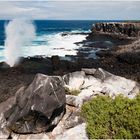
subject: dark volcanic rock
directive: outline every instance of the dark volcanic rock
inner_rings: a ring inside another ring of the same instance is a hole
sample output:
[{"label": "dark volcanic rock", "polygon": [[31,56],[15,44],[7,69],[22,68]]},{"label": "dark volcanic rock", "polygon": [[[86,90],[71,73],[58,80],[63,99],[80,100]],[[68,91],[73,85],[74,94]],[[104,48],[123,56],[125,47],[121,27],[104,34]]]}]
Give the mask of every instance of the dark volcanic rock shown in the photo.
[{"label": "dark volcanic rock", "polygon": [[23,58],[20,63],[15,67],[18,68],[23,71],[21,72],[24,73],[22,72],[26,73],[35,74],[39,73],[48,74],[52,73],[52,65],[50,59],[39,56],[37,56],[33,57]]},{"label": "dark volcanic rock", "polygon": [[[113,46],[124,45],[132,43],[135,39],[136,41],[136,38],[130,38],[122,35],[122,36],[119,34],[110,33],[106,32],[94,32],[94,31],[90,33],[87,37],[87,41],[91,41],[102,42],[110,41],[113,45]],[[100,43],[100,48],[101,48],[105,47],[104,46],[104,44],[101,44]],[[96,45],[97,44],[94,44],[94,48]],[[103,47],[101,46],[103,45],[103,46]],[[98,48],[98,45],[97,46]]]},{"label": "dark volcanic rock", "polygon": [[48,131],[54,128],[60,120],[62,117],[65,111],[65,102],[66,102],[64,89],[63,87],[63,83],[61,77],[53,76],[48,76],[40,74],[37,74],[34,79],[32,83],[27,87],[23,87],[18,90],[15,97],[13,97],[7,100],[12,100],[12,101],[8,103],[7,101],[0,104],[0,116],[2,116],[0,123],[1,128],[3,125],[11,131],[18,133],[38,133]]},{"label": "dark volcanic rock", "polygon": [[100,48],[109,48],[113,46],[113,43],[109,41],[94,41],[92,44],[92,42],[86,45],[89,47]]},{"label": "dark volcanic rock", "polygon": [[131,22],[119,22],[113,23],[115,22],[110,22],[106,23],[106,22],[104,23],[96,23],[92,30],[94,32],[102,32],[106,33],[106,32],[115,34],[119,34],[120,36],[123,35],[123,36],[126,35],[128,37],[138,37],[139,35],[140,28],[140,24],[139,23]]},{"label": "dark volcanic rock", "polygon": [[129,44],[136,40],[137,40],[138,36],[139,38],[140,32],[140,23],[128,22],[115,22],[117,23],[111,22],[104,22],[100,23],[96,23],[91,30],[91,32],[87,37],[87,38],[86,42],[90,42],[94,41],[95,42],[99,42],[98,44],[96,43],[90,45],[92,48],[92,46],[94,47],[99,46],[101,48],[105,46],[106,45],[100,42],[104,42],[109,41],[111,42],[113,46],[124,45]]},{"label": "dark volcanic rock", "polygon": [[21,58],[20,63],[17,65],[13,67],[9,67],[6,63],[2,62],[0,64],[0,99],[0,103],[15,95],[16,91],[22,86],[24,85],[27,86],[33,81],[34,77],[37,73],[41,73],[47,75],[51,75],[53,72],[52,64],[50,59],[49,58],[45,58],[40,56],[34,56],[36,57]]},{"label": "dark volcanic rock", "polygon": [[117,57],[120,62],[125,62],[129,64],[139,64],[140,62],[140,52],[135,53],[137,52],[133,53],[135,52],[129,52],[127,53],[123,53],[118,55]]},{"label": "dark volcanic rock", "polygon": [[59,69],[60,65],[60,60],[59,56],[53,56],[52,55],[51,60],[53,66],[53,70],[55,70]]},{"label": "dark volcanic rock", "polygon": [[10,67],[7,63],[3,62],[0,63],[0,68],[5,69],[10,68]]},{"label": "dark volcanic rock", "polygon": [[76,33],[72,32],[64,32],[60,35],[62,36],[75,35],[88,35],[88,33],[82,32],[78,32],[80,33],[76,32],[78,33],[74,32]]},{"label": "dark volcanic rock", "polygon": [[97,56],[102,57],[111,57],[113,55],[111,51],[109,50],[99,50],[101,51],[97,51],[96,54]]}]

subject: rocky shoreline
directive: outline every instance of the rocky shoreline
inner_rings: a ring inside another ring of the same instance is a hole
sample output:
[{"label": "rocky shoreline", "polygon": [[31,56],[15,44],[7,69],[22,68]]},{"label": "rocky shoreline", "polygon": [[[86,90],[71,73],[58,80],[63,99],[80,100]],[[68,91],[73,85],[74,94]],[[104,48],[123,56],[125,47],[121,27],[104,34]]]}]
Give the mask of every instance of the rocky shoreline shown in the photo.
[{"label": "rocky shoreline", "polygon": [[[134,98],[140,89],[140,27],[139,23],[98,23],[92,28],[85,41],[75,43],[78,45],[79,43],[84,46],[78,50],[77,56],[67,56],[71,61],[64,59],[62,59],[58,56],[53,56],[50,58],[43,56],[37,56],[25,58],[21,58],[20,63],[17,65],[11,68],[4,62],[0,63],[0,138],[12,138],[21,139],[21,138],[62,139],[76,137],[74,138],[88,139],[85,130],[86,124],[79,114],[81,105],[86,101],[90,100],[90,99],[99,95],[107,95],[113,98],[120,93],[129,98]],[[67,95],[66,89],[74,94]],[[77,137],[75,132],[80,133]],[[67,33],[62,35],[67,35]]]},{"label": "rocky shoreline", "polygon": [[114,74],[121,76],[138,81],[139,83],[140,79],[140,75],[139,77],[140,71],[140,23],[135,23],[130,22],[126,23],[98,23],[91,29],[91,33],[88,35],[86,40],[82,42],[83,44],[83,49],[87,50],[87,45],[91,50],[96,48],[97,50],[94,55],[99,59],[97,59],[92,61],[91,59],[93,67],[96,68],[100,67]]},{"label": "rocky shoreline", "polygon": [[[83,43],[83,47],[78,50],[78,52],[77,56],[65,56],[68,57],[73,61],[70,61],[61,59],[57,56],[52,56],[52,58],[48,58],[41,56],[37,56],[25,58],[21,58],[20,64],[12,68],[10,68],[7,64],[3,63],[0,63],[0,91],[1,97],[0,102],[1,102],[6,99],[13,95],[17,90],[17,89],[23,85],[29,85],[32,81],[37,73],[40,73],[50,75],[61,75],[61,76],[70,72],[78,71],[82,69],[83,68],[102,68],[111,73],[120,76],[140,82],[140,43],[139,36],[135,37],[132,37],[132,38],[125,35],[125,39],[117,40],[117,45],[116,42],[116,37],[110,35],[110,33],[101,31],[96,31],[94,26],[92,32],[88,35],[86,40],[80,43]],[[101,35],[104,34],[105,38]],[[93,56],[94,58],[90,57],[88,56]],[[113,35],[117,33],[112,33]],[[138,31],[136,31],[137,33],[138,35]],[[123,36],[123,34],[120,35]],[[108,36],[109,33],[109,38]],[[110,43],[107,42],[112,42]],[[129,37],[129,41],[128,40]]]}]

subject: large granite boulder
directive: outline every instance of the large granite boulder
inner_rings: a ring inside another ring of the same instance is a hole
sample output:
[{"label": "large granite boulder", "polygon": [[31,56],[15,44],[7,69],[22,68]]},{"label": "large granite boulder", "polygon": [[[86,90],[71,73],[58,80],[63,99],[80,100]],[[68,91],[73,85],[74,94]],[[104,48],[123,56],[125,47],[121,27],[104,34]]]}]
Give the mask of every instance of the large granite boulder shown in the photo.
[{"label": "large granite boulder", "polygon": [[66,103],[65,95],[62,78],[57,76],[48,76],[41,74],[37,74],[34,79],[32,83],[27,87],[23,87],[18,90],[15,96],[0,104],[0,128],[1,132],[6,130],[12,131],[12,132],[25,134],[30,133],[37,133],[44,132],[48,131],[52,129],[56,126],[63,116],[65,112],[65,101]]}]

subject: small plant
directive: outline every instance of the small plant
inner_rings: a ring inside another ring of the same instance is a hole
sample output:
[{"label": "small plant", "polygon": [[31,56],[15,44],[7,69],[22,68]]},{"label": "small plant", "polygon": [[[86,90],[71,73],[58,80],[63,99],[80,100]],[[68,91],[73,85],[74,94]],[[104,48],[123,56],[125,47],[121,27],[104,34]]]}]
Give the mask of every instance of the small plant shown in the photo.
[{"label": "small plant", "polygon": [[73,95],[77,96],[80,92],[80,90],[74,89],[70,90],[69,88],[65,87],[65,90],[66,94],[71,95]]},{"label": "small plant", "polygon": [[87,133],[90,139],[136,139],[140,138],[140,95],[139,95],[134,99],[130,99],[122,97],[124,96],[119,96],[114,99],[111,98],[106,96],[99,96],[90,101],[86,103],[82,106],[82,112],[81,110],[82,115],[85,119],[87,123],[87,129],[86,127]]}]

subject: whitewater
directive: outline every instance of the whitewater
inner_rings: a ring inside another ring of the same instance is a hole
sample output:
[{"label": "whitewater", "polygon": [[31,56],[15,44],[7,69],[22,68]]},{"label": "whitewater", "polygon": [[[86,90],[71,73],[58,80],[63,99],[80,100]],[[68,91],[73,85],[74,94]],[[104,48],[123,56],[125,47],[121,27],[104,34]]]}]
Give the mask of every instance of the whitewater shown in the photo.
[{"label": "whitewater", "polygon": [[[82,34],[75,34],[73,33],[78,33],[89,32],[90,26],[91,26],[93,22],[89,21],[38,21],[33,23],[36,29],[36,35],[30,43],[28,40],[28,43],[23,43],[19,44],[20,46],[17,45],[16,49],[19,50],[18,47],[20,47],[20,55],[19,53],[18,57],[26,57],[31,56],[42,55],[46,57],[50,57],[54,55],[59,55],[57,56],[65,57],[65,55],[76,55],[78,51],[78,50],[81,46],[82,45],[77,45],[74,43],[84,41],[86,37],[86,35]],[[0,61],[6,61],[5,52],[6,47],[4,45],[6,44],[2,43],[6,38],[2,37],[4,38],[0,38]],[[64,33],[67,32],[68,34],[64,36],[61,34]],[[1,30],[0,33],[0,35],[2,35]],[[31,36],[35,36],[33,35],[31,34]],[[5,26],[5,24],[2,25]],[[17,44],[16,41],[15,44]]]},{"label": "whitewater", "polygon": [[38,36],[35,41],[44,42],[43,45],[41,45],[34,43],[32,45],[28,46],[24,46],[22,52],[23,52],[23,56],[29,56],[40,55],[44,55],[50,57],[54,55],[58,55],[62,57],[64,57],[66,55],[76,55],[77,53],[77,49],[82,46],[78,46],[74,43],[79,42],[85,39],[86,36],[84,35],[72,35],[62,36],[62,34],[60,33],[56,33],[58,34],[46,35]]},{"label": "whitewater", "polygon": [[[50,57],[54,55],[58,55],[62,57],[64,57],[66,55],[76,55],[77,53],[77,49],[82,46],[74,44],[77,42],[83,41],[85,39],[86,35],[72,35],[62,36],[62,33],[55,33],[57,34],[47,35],[37,36],[32,43],[28,44],[30,45],[23,46],[19,49],[21,49],[20,55],[21,57],[25,57],[39,55],[45,55],[46,57]],[[0,50],[0,61],[4,61],[4,50]],[[0,46],[0,49],[4,48],[4,46]],[[43,44],[37,43],[38,42],[43,42]]]}]

